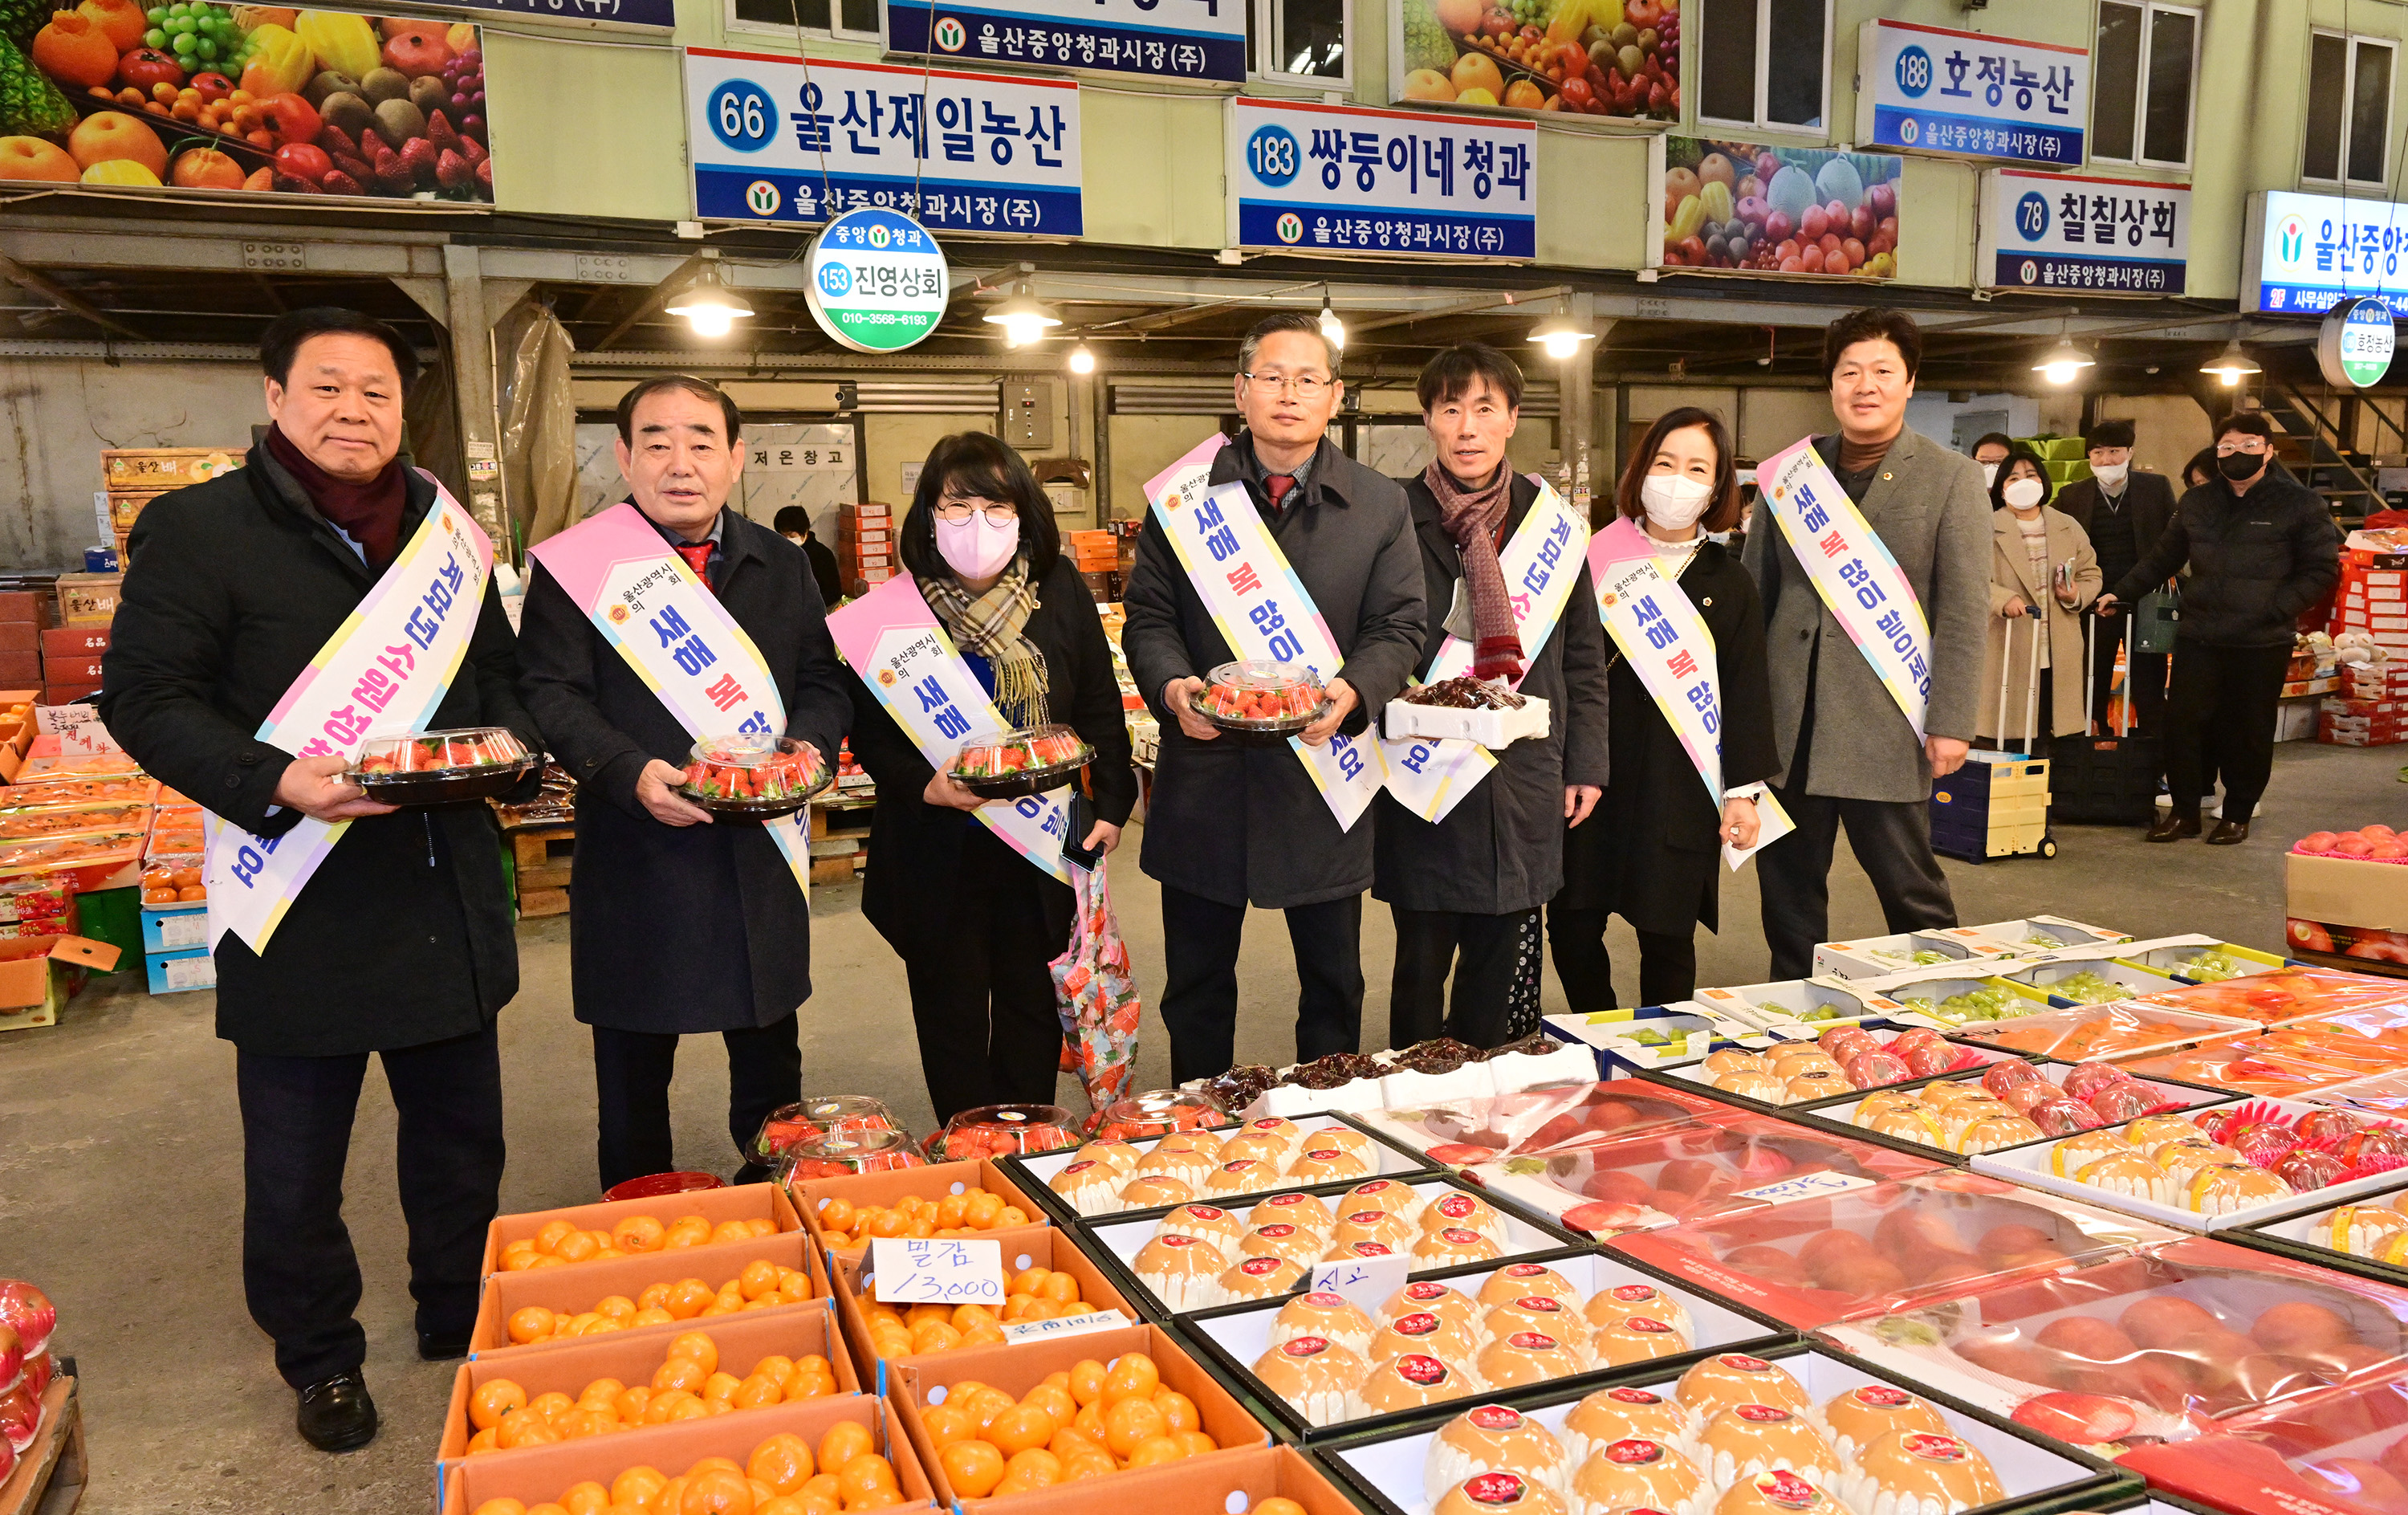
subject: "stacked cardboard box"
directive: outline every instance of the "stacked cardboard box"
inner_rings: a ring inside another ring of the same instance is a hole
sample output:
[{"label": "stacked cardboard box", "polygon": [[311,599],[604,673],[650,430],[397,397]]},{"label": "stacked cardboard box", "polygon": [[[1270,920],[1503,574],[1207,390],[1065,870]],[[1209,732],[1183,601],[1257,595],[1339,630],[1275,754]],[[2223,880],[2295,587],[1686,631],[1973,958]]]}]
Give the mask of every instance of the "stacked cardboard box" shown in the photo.
[{"label": "stacked cardboard box", "polygon": [[2353,631],[2368,634],[2379,646],[2408,649],[2408,570],[2395,556],[2345,550],[2329,628],[2335,637]]},{"label": "stacked cardboard box", "polygon": [[104,449],[101,457],[112,528],[121,564],[124,559],[128,538],[142,510],[160,494],[208,481],[243,466],[246,454],[239,448]]},{"label": "stacked cardboard box", "polygon": [[2408,657],[2368,665],[2345,664],[2340,666],[2340,697],[2349,700],[2384,700],[2408,699]]},{"label": "stacked cardboard box", "polygon": [[1120,599],[1121,565],[1118,543],[1113,533],[1108,529],[1069,531],[1064,535],[1064,551],[1073,556],[1075,566],[1099,603]]},{"label": "stacked cardboard box", "polygon": [[2396,743],[2408,740],[2408,699],[2364,700],[2347,699],[2327,699],[2320,703],[2318,739],[2328,743],[2366,746]]},{"label": "stacked cardboard box", "polygon": [[[122,578],[120,574],[63,574],[54,590],[54,621],[40,632],[40,677],[44,705],[64,705],[90,699],[100,687],[102,659],[108,646]],[[0,675],[9,671],[0,665]]]},{"label": "stacked cardboard box", "polygon": [[39,688],[42,682],[42,633],[57,624],[53,595],[36,590],[0,592],[0,685],[15,688]]},{"label": "stacked cardboard box", "polygon": [[896,555],[894,514],[889,505],[874,502],[864,504],[847,504],[839,507],[839,526],[837,550],[838,579],[849,591],[857,584],[876,584],[893,577],[900,563]]}]

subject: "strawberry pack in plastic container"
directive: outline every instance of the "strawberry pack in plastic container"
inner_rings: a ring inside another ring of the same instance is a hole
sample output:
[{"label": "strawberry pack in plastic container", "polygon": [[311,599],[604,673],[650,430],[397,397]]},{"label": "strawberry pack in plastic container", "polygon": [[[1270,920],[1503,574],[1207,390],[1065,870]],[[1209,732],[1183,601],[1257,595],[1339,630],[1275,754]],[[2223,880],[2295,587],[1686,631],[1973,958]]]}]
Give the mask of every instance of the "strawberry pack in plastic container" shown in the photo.
[{"label": "strawberry pack in plastic container", "polygon": [[2123,1465],[2146,1477],[2153,1487],[2240,1515],[2401,1515],[2408,1510],[2408,1378],[2392,1376],[2271,1406],[2224,1423],[2216,1435],[2138,1448],[2119,1459]]},{"label": "strawberry pack in plastic container", "polygon": [[1355,1118],[1383,1136],[1443,1164],[1461,1165],[1615,1140],[1700,1118],[1736,1118],[1734,1108],[1709,1096],[1635,1077],[1597,1083],[1549,1087],[1510,1094],[1441,1101],[1420,1108],[1366,1111]]},{"label": "strawberry pack in plastic container", "polygon": [[2294,965],[2261,974],[2165,990],[2143,997],[2140,1003],[2208,1015],[2228,1017],[2269,1027],[2352,1011],[2388,1006],[2408,1007],[2408,980],[2311,966]]},{"label": "strawberry pack in plastic container", "polygon": [[43,1414],[42,1398],[55,1372],[55,1362],[47,1349],[57,1322],[57,1309],[38,1287],[24,1280],[0,1279],[0,1483],[6,1483],[17,1459],[38,1439]]},{"label": "strawberry pack in plastic container", "polygon": [[1947,1169],[1878,1185],[1831,1175],[1813,1175],[1793,1181],[1799,1197],[1737,1214],[1617,1236],[1605,1244],[1672,1277],[1806,1330],[1860,1317],[1888,1314],[1973,1292],[2016,1277],[2087,1264],[2154,1242],[2172,1241],[2179,1234],[1971,1173]]},{"label": "strawberry pack in plastic container", "polygon": [[1723,1216],[1762,1206],[1786,1181],[1816,1172],[1877,1182],[1931,1172],[1937,1163],[1770,1118],[1746,1118],[1727,1122],[1689,1124],[1614,1142],[1518,1156],[1467,1168],[1464,1175],[1484,1187],[1593,1235],[1608,1235]]},{"label": "strawberry pack in plastic container", "polygon": [[2227,1430],[2234,1417],[2323,1393],[2339,1383],[2377,1379],[2408,1369],[2408,1291],[2207,1238],[2186,1238],[2065,1273],[1985,1288],[1946,1303],[1827,1327],[1818,1335],[1890,1371],[1902,1373],[2047,1436],[2110,1454]]}]

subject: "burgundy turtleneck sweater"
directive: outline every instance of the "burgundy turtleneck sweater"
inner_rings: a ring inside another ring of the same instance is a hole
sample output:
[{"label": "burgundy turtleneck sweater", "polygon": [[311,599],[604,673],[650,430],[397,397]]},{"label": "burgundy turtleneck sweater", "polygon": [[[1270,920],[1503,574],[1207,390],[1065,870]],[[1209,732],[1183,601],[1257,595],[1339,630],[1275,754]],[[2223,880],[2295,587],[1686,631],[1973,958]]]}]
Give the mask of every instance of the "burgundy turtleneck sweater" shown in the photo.
[{"label": "burgundy turtleneck sweater", "polygon": [[322,513],[363,548],[367,567],[380,572],[397,556],[400,526],[407,495],[404,473],[397,455],[369,481],[354,482],[332,476],[309,460],[276,426],[269,426],[265,443],[270,455],[292,476]]}]

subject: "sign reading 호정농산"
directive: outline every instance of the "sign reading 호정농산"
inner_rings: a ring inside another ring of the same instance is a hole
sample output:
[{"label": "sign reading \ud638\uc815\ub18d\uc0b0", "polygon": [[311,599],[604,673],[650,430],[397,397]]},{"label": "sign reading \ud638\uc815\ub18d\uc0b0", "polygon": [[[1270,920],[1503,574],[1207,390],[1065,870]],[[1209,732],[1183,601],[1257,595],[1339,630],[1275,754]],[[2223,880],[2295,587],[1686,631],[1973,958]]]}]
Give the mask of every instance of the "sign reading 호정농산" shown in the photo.
[{"label": "sign reading \ud638\uc815\ub18d\uc0b0", "polygon": [[2072,166],[2084,162],[2090,61],[2086,48],[2030,41],[1894,21],[1872,20],[1859,27],[1857,138],[1870,146]]}]

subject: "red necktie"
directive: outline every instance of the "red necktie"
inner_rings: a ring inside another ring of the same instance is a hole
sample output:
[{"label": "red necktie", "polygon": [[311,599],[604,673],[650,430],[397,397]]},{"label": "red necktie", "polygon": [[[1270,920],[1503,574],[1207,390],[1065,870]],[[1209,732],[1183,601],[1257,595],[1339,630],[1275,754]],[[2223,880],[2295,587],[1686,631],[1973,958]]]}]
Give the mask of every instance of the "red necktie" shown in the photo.
[{"label": "red necktie", "polygon": [[673,548],[705,584],[707,588],[711,587],[708,573],[708,562],[714,544],[707,541],[699,543],[672,543]]},{"label": "red necktie", "polygon": [[1264,480],[1264,486],[1268,498],[1272,512],[1276,516],[1283,511],[1284,498],[1296,487],[1297,480],[1293,475],[1270,475]]}]

